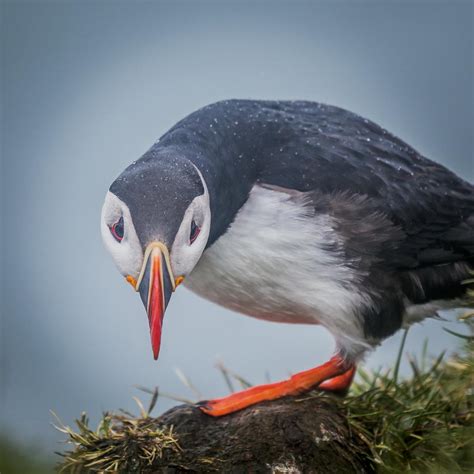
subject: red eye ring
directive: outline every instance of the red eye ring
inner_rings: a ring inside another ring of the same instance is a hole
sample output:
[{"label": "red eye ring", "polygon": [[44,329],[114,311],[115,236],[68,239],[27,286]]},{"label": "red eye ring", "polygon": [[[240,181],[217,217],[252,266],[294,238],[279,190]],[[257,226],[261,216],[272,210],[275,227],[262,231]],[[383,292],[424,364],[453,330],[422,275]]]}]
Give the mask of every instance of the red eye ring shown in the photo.
[{"label": "red eye ring", "polygon": [[123,217],[120,217],[120,219],[110,227],[111,234],[112,234],[115,239],[119,242],[123,241],[124,233],[124,226]]},{"label": "red eye ring", "polygon": [[194,220],[192,220],[190,232],[190,244],[192,244],[197,238],[198,237],[201,230],[202,229],[198,226],[197,225]]}]

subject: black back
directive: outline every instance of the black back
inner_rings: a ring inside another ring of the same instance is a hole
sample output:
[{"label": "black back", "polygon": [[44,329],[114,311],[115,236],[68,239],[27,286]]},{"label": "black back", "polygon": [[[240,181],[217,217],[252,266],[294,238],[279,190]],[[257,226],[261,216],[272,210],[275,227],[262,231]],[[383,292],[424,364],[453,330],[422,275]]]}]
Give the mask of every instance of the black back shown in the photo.
[{"label": "black back", "polygon": [[376,124],[341,108],[305,101],[272,101],[230,100],[212,104],[193,113],[175,125],[142,159],[148,160],[165,152],[192,162],[200,169],[208,185],[211,199],[212,227],[208,245],[212,245],[227,229],[256,183],[307,193],[315,211],[333,214],[339,232],[345,236],[344,258],[361,273],[361,290],[371,294],[375,305],[362,316],[367,334],[377,338],[389,335],[400,326],[406,297],[415,303],[458,297],[466,290],[461,281],[468,277],[474,257],[474,187],[444,167],[422,156],[411,147]]},{"label": "black back", "polygon": [[396,257],[401,269],[450,262],[474,256],[474,187],[443,166],[425,158],[408,145],[376,124],[355,114],[340,108],[307,101],[269,101],[231,100],[209,105],[186,117],[163,136],[155,147],[175,147],[200,168],[211,188],[211,198],[218,213],[212,216],[223,221],[216,224],[210,244],[223,233],[237,211],[245,201],[252,186],[258,182],[306,192],[316,191],[322,195],[348,194],[368,196],[371,200],[371,211],[385,214],[391,222],[402,229],[406,237]]}]

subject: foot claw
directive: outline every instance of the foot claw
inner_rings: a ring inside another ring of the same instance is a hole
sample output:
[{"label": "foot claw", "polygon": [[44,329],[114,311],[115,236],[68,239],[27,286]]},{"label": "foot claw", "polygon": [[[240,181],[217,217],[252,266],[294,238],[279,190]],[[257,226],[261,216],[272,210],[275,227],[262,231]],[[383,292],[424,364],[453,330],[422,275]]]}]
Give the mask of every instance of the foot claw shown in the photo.
[{"label": "foot claw", "polygon": [[214,411],[213,404],[214,404],[212,400],[206,400],[195,403],[197,404],[194,405],[201,410],[204,414],[211,416],[222,416],[220,415],[215,414],[215,409]]},{"label": "foot claw", "polygon": [[207,406],[210,401],[208,400],[202,400],[197,402],[193,405],[199,408]]},{"label": "foot claw", "polygon": [[194,406],[199,409],[204,413],[208,414],[208,411],[211,409],[209,400],[201,400],[203,401],[196,402]]}]

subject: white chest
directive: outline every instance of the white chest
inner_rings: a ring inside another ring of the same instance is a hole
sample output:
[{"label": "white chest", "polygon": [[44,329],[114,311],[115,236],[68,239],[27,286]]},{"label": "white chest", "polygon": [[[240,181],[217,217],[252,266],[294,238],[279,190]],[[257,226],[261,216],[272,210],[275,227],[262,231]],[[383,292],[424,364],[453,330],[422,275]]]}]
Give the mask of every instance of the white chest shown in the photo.
[{"label": "white chest", "polygon": [[354,316],[354,308],[360,304],[362,297],[352,287],[355,276],[350,268],[344,265],[339,254],[333,250],[342,244],[333,228],[331,216],[325,215],[314,215],[311,206],[305,206],[303,194],[299,197],[261,187],[255,186],[245,204],[226,233],[207,250],[185,283],[190,289],[203,297],[230,309],[255,317],[274,321],[298,323],[320,323],[336,334],[340,332],[357,337],[361,334],[360,324]]}]

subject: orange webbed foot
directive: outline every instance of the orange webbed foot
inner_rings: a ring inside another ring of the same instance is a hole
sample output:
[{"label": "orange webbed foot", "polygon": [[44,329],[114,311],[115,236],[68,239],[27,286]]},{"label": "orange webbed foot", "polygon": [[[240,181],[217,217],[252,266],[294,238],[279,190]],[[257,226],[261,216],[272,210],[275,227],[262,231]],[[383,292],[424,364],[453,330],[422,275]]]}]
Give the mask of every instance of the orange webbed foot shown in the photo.
[{"label": "orange webbed foot", "polygon": [[349,386],[351,382],[355,369],[353,365],[346,362],[338,356],[334,356],[327,363],[312,369],[295,374],[289,379],[284,381],[251,387],[245,390],[234,393],[226,397],[202,402],[198,404],[199,408],[206,414],[217,417],[229,414],[243,409],[263,401],[274,400],[286,396],[299,394],[320,386],[327,381],[327,385],[321,388],[328,390],[342,390],[338,388],[345,384]]}]

